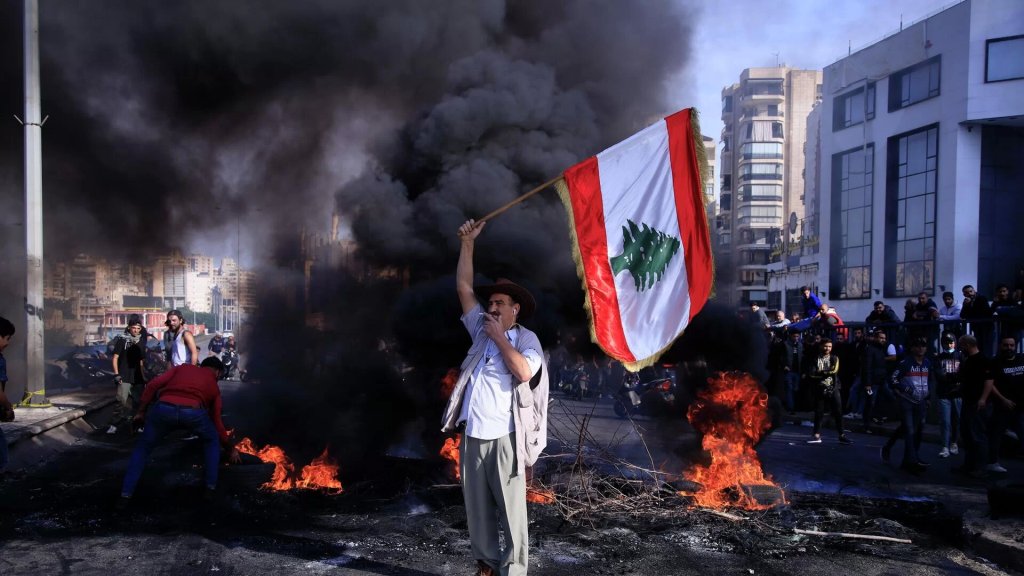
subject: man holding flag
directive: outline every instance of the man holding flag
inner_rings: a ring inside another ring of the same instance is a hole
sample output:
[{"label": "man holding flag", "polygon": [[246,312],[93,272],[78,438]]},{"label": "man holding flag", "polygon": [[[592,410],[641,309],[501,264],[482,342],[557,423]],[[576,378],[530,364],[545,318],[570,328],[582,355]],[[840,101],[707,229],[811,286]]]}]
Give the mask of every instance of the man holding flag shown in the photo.
[{"label": "man holding flag", "polygon": [[[456,280],[463,324],[473,340],[443,416],[442,427],[443,432],[460,430],[464,437],[460,445],[460,468],[471,547],[478,564],[477,576],[518,576],[527,574],[528,556],[528,525],[526,503],[526,468],[532,466],[546,445],[546,428],[548,383],[543,350],[536,334],[518,324],[519,319],[530,316],[535,308],[535,299],[526,289],[508,280],[500,279],[493,285],[473,288],[473,245],[485,224],[469,220],[457,230],[461,243]],[[499,525],[504,535],[504,550],[499,546]]]}]

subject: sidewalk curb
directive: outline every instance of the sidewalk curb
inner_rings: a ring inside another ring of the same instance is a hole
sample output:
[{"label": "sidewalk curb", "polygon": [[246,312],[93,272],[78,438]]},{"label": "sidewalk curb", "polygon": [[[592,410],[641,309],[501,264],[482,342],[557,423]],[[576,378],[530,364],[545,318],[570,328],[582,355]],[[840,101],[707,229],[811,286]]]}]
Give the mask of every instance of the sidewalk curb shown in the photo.
[{"label": "sidewalk curb", "polygon": [[53,429],[85,416],[89,413],[103,408],[116,402],[115,398],[111,397],[92,402],[86,405],[29,425],[7,435],[7,446],[12,446],[18,442],[46,432]]},{"label": "sidewalk curb", "polygon": [[1013,534],[1000,534],[1000,526],[1007,526],[1003,531],[1013,531],[1018,524],[1007,525],[999,523],[980,513],[967,511],[963,516],[963,529],[970,546],[980,555],[1002,567],[1019,572],[1024,572],[1024,554],[1022,554],[1022,545],[1013,538]]}]

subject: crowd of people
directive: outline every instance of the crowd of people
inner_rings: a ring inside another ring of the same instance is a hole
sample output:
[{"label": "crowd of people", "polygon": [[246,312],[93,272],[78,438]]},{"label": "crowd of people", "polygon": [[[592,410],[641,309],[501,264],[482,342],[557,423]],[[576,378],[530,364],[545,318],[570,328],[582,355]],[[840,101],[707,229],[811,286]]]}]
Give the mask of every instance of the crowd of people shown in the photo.
[{"label": "crowd of people", "polygon": [[888,462],[898,441],[905,442],[901,468],[919,474],[928,468],[927,456],[921,452],[924,426],[937,425],[941,445],[934,455],[940,458],[963,457],[959,472],[978,477],[1006,472],[999,460],[1005,452],[1024,457],[1024,354],[1019,353],[1024,333],[1024,307],[1019,290],[1012,293],[1006,285],[999,285],[991,302],[969,285],[962,288],[963,302],[958,304],[952,292],[944,292],[941,307],[924,291],[906,302],[902,319],[883,301],[877,301],[862,324],[846,324],[834,308],[819,299],[809,287],[802,287],[802,312],[787,318],[782,310],[766,312],[754,301],[745,317],[756,329],[763,330],[769,342],[767,387],[789,412],[814,411],[812,443],[821,443],[825,411],[830,411],[839,443],[850,444],[846,421],[859,422],[859,431],[870,434],[880,430],[876,425],[897,418],[900,424],[880,450],[882,460]]}]

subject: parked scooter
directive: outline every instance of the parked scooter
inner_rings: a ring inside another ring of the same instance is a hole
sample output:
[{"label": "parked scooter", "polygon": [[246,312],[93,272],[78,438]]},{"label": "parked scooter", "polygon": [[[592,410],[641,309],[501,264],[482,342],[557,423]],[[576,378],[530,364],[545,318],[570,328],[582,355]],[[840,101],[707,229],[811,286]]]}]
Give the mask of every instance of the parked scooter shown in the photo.
[{"label": "parked scooter", "polygon": [[670,413],[675,403],[674,384],[670,377],[658,378],[645,382],[640,382],[639,373],[626,372],[623,382],[615,396],[613,408],[618,417],[625,418],[635,415],[658,416]]}]

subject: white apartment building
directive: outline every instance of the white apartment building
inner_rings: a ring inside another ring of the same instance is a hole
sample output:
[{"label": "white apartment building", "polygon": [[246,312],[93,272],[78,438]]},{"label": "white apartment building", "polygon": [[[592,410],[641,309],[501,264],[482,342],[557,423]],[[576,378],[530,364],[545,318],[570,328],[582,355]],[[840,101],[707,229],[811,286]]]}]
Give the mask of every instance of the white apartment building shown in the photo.
[{"label": "white apartment building", "polygon": [[721,140],[719,213],[715,228],[718,232],[715,299],[735,305],[745,305],[754,300],[773,306],[779,305],[768,297],[768,271],[772,250],[782,242],[790,221],[803,219],[803,200],[804,145],[807,115],[820,97],[822,74],[815,70],[800,70],[782,66],[771,68],[750,68],[743,71],[739,82],[722,90],[722,120],[724,125]]},{"label": "white apartment building", "polygon": [[876,299],[884,301],[901,313],[905,300],[923,291],[938,297],[950,290],[959,302],[962,285],[971,284],[990,297],[997,283],[1013,285],[1024,277],[1024,252],[1021,248],[1021,216],[1024,212],[1024,3],[1017,0],[965,0],[828,66],[824,71],[820,153],[820,255],[816,289],[847,320],[864,320]]}]

